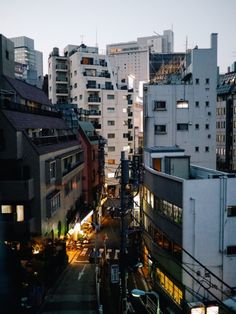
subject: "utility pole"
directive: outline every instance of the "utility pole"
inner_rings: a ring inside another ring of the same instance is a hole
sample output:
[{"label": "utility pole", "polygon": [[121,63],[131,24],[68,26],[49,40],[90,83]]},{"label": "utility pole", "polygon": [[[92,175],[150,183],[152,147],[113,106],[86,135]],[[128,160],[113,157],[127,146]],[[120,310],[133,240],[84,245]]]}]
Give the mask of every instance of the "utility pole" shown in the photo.
[{"label": "utility pole", "polygon": [[129,180],[129,160],[125,160],[125,153],[123,150],[121,153],[121,180],[120,197],[120,201],[121,229],[121,236],[120,257],[120,261],[121,283],[121,314],[127,314],[127,264],[127,257],[126,259],[127,253],[127,231],[126,220],[125,218],[127,206],[126,193],[126,185],[128,184]]}]

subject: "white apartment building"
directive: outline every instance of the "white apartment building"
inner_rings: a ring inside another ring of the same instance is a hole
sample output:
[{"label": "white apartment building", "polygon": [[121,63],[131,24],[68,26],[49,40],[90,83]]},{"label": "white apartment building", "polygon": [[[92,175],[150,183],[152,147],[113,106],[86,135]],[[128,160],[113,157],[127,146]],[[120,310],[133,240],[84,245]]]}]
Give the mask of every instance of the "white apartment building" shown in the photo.
[{"label": "white apartment building", "polygon": [[32,85],[42,88],[43,80],[43,53],[34,49],[34,40],[25,36],[21,36],[19,37],[9,38],[14,43],[15,65],[15,77],[21,79]]},{"label": "white apartment building", "polygon": [[144,137],[145,147],[162,146],[176,146],[185,149],[187,155],[191,156],[192,163],[198,165],[215,169],[216,167],[216,98],[217,76],[217,34],[211,34],[211,47],[201,49],[197,47],[191,50],[187,51],[185,59],[176,72],[166,76],[163,80],[153,84],[146,84],[144,87]]},{"label": "white apartment building", "polygon": [[105,168],[106,182],[108,186],[115,186],[119,183],[115,177],[116,171],[120,163],[120,155],[121,151],[126,151],[127,156],[133,153],[133,124],[132,101],[132,93],[126,89],[120,89],[116,84],[107,56],[99,54],[97,47],[88,47],[83,44],[79,46],[69,45],[64,49],[64,55],[60,57],[58,48],[54,48],[49,58],[49,99],[54,103],[64,103],[68,102],[77,104],[81,114],[81,119],[89,119],[93,124],[98,134],[107,139],[107,146],[105,146]]},{"label": "white apartment building", "polygon": [[236,266],[236,243],[235,239],[236,217],[236,196],[235,192],[236,176],[211,169],[190,164],[190,157],[185,155],[184,150],[176,147],[150,147],[145,149],[144,160],[143,206],[144,240],[144,261],[153,279],[155,287],[162,297],[162,305],[166,304],[169,310],[164,313],[190,313],[189,306],[195,302],[202,303],[203,308],[207,307],[210,301],[224,307],[223,301],[232,296],[236,285],[236,274],[234,270]]},{"label": "white apartment building", "polygon": [[173,52],[174,38],[173,31],[169,30],[165,30],[162,35],[157,34],[153,36],[150,36],[137,38],[137,41],[124,42],[120,43],[116,43],[107,45],[107,54],[111,63],[112,67],[116,80],[117,84],[120,86],[128,85],[128,89],[133,89],[137,96],[140,88],[142,89],[142,85],[141,83],[149,81],[149,53],[168,53]]}]

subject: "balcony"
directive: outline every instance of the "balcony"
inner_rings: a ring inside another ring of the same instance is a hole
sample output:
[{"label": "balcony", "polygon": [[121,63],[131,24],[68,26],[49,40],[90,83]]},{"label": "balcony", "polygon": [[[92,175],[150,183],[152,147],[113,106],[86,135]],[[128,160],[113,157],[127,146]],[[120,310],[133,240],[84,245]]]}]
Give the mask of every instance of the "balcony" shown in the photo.
[{"label": "balcony", "polygon": [[17,201],[15,202],[21,201],[23,202],[32,200],[34,197],[34,180],[32,177],[31,179],[25,180],[2,180],[0,181],[0,185],[1,197],[2,201],[8,201],[10,198],[11,202]]},{"label": "balcony", "polygon": [[36,145],[38,146],[49,145],[57,144],[58,143],[71,141],[76,140],[76,135],[72,134],[71,135],[53,136],[45,136],[32,138],[32,142]]},{"label": "balcony", "polygon": [[86,88],[89,89],[98,89],[98,86],[95,84],[86,84]]},{"label": "balcony", "polygon": [[100,116],[101,115],[101,111],[97,110],[89,110],[89,115],[91,116],[95,115],[93,116]]},{"label": "balcony", "polygon": [[95,96],[89,96],[88,98],[88,102],[93,103],[100,103],[101,101],[101,97]]},{"label": "balcony", "polygon": [[59,82],[63,84],[64,83],[68,83],[68,78],[66,77],[58,77],[60,76],[56,77],[56,82]]},{"label": "balcony", "polygon": [[68,70],[68,66],[65,64],[57,64],[56,67],[56,71],[67,71]]},{"label": "balcony", "polygon": [[64,88],[65,89],[60,88],[62,89],[56,89],[56,94],[64,95],[68,95],[68,89]]},{"label": "balcony", "polygon": [[96,122],[93,123],[95,124],[93,124],[95,129],[101,129],[101,124],[100,124]]}]

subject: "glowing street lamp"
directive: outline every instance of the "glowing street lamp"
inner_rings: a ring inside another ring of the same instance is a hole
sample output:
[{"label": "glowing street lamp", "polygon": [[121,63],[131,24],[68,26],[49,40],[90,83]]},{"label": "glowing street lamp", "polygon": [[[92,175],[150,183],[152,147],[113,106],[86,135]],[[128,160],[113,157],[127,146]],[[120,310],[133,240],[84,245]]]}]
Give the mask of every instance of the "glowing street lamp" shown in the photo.
[{"label": "glowing street lamp", "polygon": [[131,293],[134,297],[138,297],[146,295],[153,295],[155,296],[157,301],[156,310],[156,314],[160,314],[160,308],[159,299],[159,295],[154,291],[146,291],[138,289],[133,289],[131,292]]}]

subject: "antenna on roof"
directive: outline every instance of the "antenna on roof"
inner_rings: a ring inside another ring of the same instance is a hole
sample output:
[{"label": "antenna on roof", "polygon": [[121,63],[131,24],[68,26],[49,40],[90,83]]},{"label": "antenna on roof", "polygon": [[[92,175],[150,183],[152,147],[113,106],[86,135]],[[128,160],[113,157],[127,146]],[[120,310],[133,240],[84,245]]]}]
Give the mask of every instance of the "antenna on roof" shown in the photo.
[{"label": "antenna on roof", "polygon": [[97,27],[96,29],[96,41],[95,46],[98,47],[97,38]]},{"label": "antenna on roof", "polygon": [[80,35],[81,39],[81,44],[83,44],[83,35]]},{"label": "antenna on roof", "polygon": [[162,36],[159,34],[155,31],[152,32],[158,36]]}]

